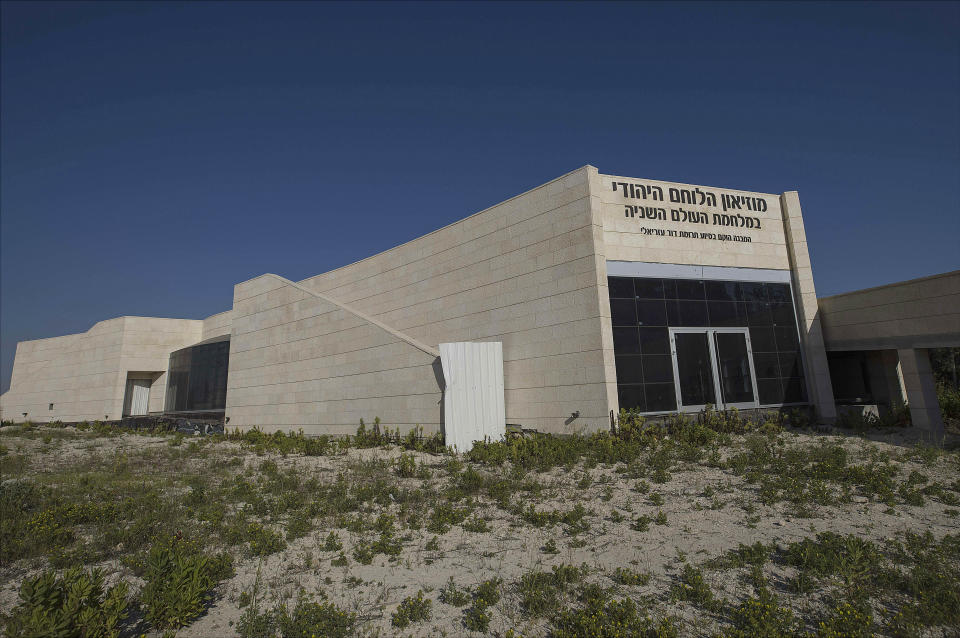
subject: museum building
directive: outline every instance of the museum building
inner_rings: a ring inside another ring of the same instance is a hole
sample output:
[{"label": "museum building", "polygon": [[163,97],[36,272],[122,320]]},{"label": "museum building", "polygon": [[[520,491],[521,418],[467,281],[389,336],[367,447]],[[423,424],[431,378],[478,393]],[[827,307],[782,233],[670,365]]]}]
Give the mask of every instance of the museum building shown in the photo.
[{"label": "museum building", "polygon": [[[771,194],[601,174],[595,167],[586,166],[441,229],[355,263],[297,282],[269,273],[235,285],[232,309],[202,320],[123,317],[101,321],[84,333],[18,343],[10,390],[0,400],[3,420],[78,421],[157,413],[223,413],[229,427],[298,430],[311,434],[345,434],[377,416],[392,427],[450,432],[455,423],[474,418],[477,436],[498,433],[479,421],[513,424],[543,432],[562,433],[608,429],[622,407],[651,415],[698,411],[707,406],[742,409],[809,407],[818,419],[831,422],[838,414],[830,369],[854,370],[852,404],[908,402],[916,424],[936,429],[938,416],[928,402],[932,380],[925,348],[960,344],[960,279],[957,272],[907,283],[892,292],[885,287],[854,301],[832,297],[832,328],[842,334],[837,361],[828,355],[830,328],[817,300],[798,193]],[[877,329],[877,312],[908,313],[930,298],[936,301],[913,325],[899,315],[872,340],[847,337]],[[869,379],[890,389],[880,401],[863,390]],[[857,361],[876,360],[876,367],[849,364],[850,352],[859,352]]]}]

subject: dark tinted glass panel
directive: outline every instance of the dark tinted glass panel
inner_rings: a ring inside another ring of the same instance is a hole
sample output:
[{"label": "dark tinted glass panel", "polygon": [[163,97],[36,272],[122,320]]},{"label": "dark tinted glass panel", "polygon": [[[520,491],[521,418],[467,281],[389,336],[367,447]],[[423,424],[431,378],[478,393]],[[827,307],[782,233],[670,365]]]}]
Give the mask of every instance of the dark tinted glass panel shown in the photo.
[{"label": "dark tinted glass panel", "polygon": [[679,310],[679,316],[680,322],[678,325],[686,327],[700,327],[708,325],[707,305],[705,301],[680,300],[676,302]]},{"label": "dark tinted glass panel", "polygon": [[177,351],[170,354],[168,383],[165,401],[165,412],[225,409],[230,340],[228,340],[213,343],[194,346]]},{"label": "dark tinted glass panel", "polygon": [[641,356],[615,356],[618,383],[626,384],[629,383],[643,383]]},{"label": "dark tinted glass panel", "polygon": [[708,403],[716,404],[714,382],[708,338],[706,333],[677,333],[675,337],[681,401],[683,405],[691,406],[704,405]]},{"label": "dark tinted glass panel", "polygon": [[726,327],[747,326],[746,316],[741,318],[739,310],[739,303],[731,301],[708,301],[709,326],[716,327]]},{"label": "dark tinted glass panel", "polygon": [[634,292],[633,281],[631,278],[609,277],[608,280],[609,296],[612,298],[634,298]]},{"label": "dark tinted glass panel", "polygon": [[777,353],[754,353],[754,366],[758,378],[775,378],[780,376],[780,368]]},{"label": "dark tinted glass panel", "polygon": [[678,326],[682,325],[681,323],[678,302],[674,300],[667,299],[666,303],[668,326]]},{"label": "dark tinted glass panel", "polygon": [[664,297],[664,284],[662,279],[656,279],[639,278],[634,280],[635,284],[635,293],[638,298],[653,299],[660,299]]},{"label": "dark tinted glass panel", "polygon": [[619,405],[621,409],[638,409],[641,411],[646,411],[645,406],[645,395],[643,385],[618,385]]},{"label": "dark tinted glass panel", "polygon": [[649,383],[668,382],[673,383],[672,357],[668,355],[643,355],[643,370],[644,382]]},{"label": "dark tinted glass panel", "polygon": [[678,299],[701,300],[705,299],[705,287],[703,281],[693,280],[676,280],[676,293]]},{"label": "dark tinted glass panel", "polygon": [[662,282],[664,293],[664,297],[667,299],[676,299],[677,297],[676,280],[672,279],[663,279]]},{"label": "dark tinted glass panel", "polygon": [[717,364],[722,395],[725,404],[754,402],[753,385],[745,335],[741,333],[716,333],[714,337],[716,346]]},{"label": "dark tinted glass panel", "polygon": [[783,403],[783,392],[781,386],[780,379],[776,378],[768,379],[758,378],[757,385],[760,405],[777,404]]},{"label": "dark tinted glass panel", "polygon": [[670,354],[669,335],[667,328],[645,328],[641,327],[639,330],[639,336],[641,347],[642,354]]},{"label": "dark tinted glass panel", "polygon": [[739,285],[742,299],[745,301],[767,301],[768,299],[767,291],[763,283],[747,282],[741,282]]},{"label": "dark tinted glass panel", "polygon": [[802,376],[801,371],[802,368],[800,355],[798,351],[793,352],[779,352],[780,370],[780,376],[785,377],[798,377]]},{"label": "dark tinted glass panel", "polygon": [[616,354],[639,354],[641,350],[638,336],[637,328],[613,328],[614,349]]},{"label": "dark tinted glass panel", "polygon": [[[676,410],[668,327],[749,327],[759,402],[763,405],[774,405],[786,402],[804,402],[806,398],[794,309],[789,284],[679,279],[608,277],[618,380],[623,392],[622,406],[642,407],[648,412]],[[181,393],[174,387],[168,396],[170,401],[180,401],[190,390],[190,358],[178,368],[171,355],[170,385],[185,388]],[[747,374],[735,375],[732,368],[726,372],[728,378],[748,379]],[[206,391],[195,383],[195,392],[199,395]],[[728,398],[728,402],[741,402],[735,398]]]},{"label": "dark tinted glass panel", "polygon": [[769,283],[766,286],[768,296],[770,301],[775,302],[792,303],[789,284]]},{"label": "dark tinted glass panel", "polygon": [[770,306],[774,324],[781,326],[794,326],[795,324],[792,304],[788,303],[772,303]]},{"label": "dark tinted glass panel", "polygon": [[782,381],[784,388],[784,403],[797,403],[806,401],[806,395],[803,380],[800,378],[784,378]]},{"label": "dark tinted glass panel", "polygon": [[775,330],[777,349],[781,351],[793,351],[799,349],[799,342],[796,330],[794,326],[782,327],[777,326]]},{"label": "dark tinted glass panel", "polygon": [[664,300],[639,300],[636,302],[637,312],[637,321],[640,326],[667,326],[667,320]]},{"label": "dark tinted glass panel", "polygon": [[636,326],[637,320],[635,302],[634,300],[618,299],[610,299],[612,322],[614,326]]},{"label": "dark tinted glass panel", "polygon": [[706,281],[706,296],[708,300],[725,301],[737,301],[739,294],[737,282],[711,281]]},{"label": "dark tinted glass panel", "polygon": [[765,326],[772,325],[772,313],[771,315],[769,304],[764,302],[748,302],[746,307],[748,318],[748,322],[750,326]]},{"label": "dark tinted glass panel", "polygon": [[673,383],[645,384],[646,398],[646,410],[650,412],[671,411],[676,410],[676,397]]},{"label": "dark tinted glass panel", "polygon": [[774,329],[769,327],[750,327],[751,347],[753,352],[776,352],[777,350]]}]

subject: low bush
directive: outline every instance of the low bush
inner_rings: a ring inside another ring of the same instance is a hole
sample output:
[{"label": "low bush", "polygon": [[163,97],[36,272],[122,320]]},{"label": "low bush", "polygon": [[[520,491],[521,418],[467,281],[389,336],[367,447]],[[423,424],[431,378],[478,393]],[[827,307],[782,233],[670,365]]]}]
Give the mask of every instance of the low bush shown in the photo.
[{"label": "low bush", "polygon": [[464,624],[469,630],[484,632],[488,631],[490,619],[489,608],[498,603],[501,597],[500,589],[502,585],[502,579],[494,578],[480,583],[474,590],[472,604],[464,613]]},{"label": "low bush", "polygon": [[584,572],[579,568],[561,564],[552,568],[551,572],[534,571],[523,574],[517,588],[520,599],[520,605],[525,614],[535,617],[547,615],[559,608],[563,596],[568,590],[570,585],[581,580]]},{"label": "low bush", "polygon": [[405,598],[391,617],[391,624],[399,629],[403,629],[414,623],[430,620],[432,616],[432,600],[424,598],[424,593],[421,589],[416,595]]},{"label": "low bush", "polygon": [[592,591],[591,595],[585,596],[586,602],[584,608],[569,608],[558,612],[551,620],[552,627],[551,638],[676,638],[680,632],[671,618],[654,619],[644,613],[642,608],[629,598],[618,601],[612,600],[603,591]]},{"label": "low bush", "polygon": [[116,638],[120,631],[120,624],[128,614],[128,585],[122,581],[105,590],[103,572],[97,568],[89,571],[77,566],[64,571],[60,577],[52,570],[45,571],[37,576],[25,579],[20,586],[18,603],[7,620],[5,635],[11,638],[57,637]]},{"label": "low bush", "polygon": [[232,558],[227,554],[209,555],[202,552],[198,544],[175,537],[166,537],[154,544],[145,561],[143,577],[146,583],[140,595],[145,611],[146,620],[156,627],[162,629],[173,629],[188,625],[203,613],[213,596],[213,589],[218,582],[233,574]]},{"label": "low bush", "polygon": [[470,594],[458,588],[454,582],[452,575],[446,584],[441,590],[439,596],[440,601],[445,604],[457,607],[462,607],[469,603],[471,599]]},{"label": "low bush", "polygon": [[238,623],[237,630],[241,638],[344,638],[354,635],[357,622],[356,614],[342,609],[327,600],[326,595],[320,591],[320,602],[312,601],[301,591],[293,609],[282,603],[278,603],[274,608],[260,613],[255,604],[247,608]]}]

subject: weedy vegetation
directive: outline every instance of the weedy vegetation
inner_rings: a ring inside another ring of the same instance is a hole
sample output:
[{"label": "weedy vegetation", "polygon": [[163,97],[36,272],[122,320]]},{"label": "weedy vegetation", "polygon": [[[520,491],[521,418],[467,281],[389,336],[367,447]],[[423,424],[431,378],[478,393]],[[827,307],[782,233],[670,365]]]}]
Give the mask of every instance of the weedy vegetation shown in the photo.
[{"label": "weedy vegetation", "polygon": [[[960,538],[955,529],[960,496],[960,454],[954,444],[941,448],[904,441],[904,422],[846,421],[830,435],[811,429],[804,412],[759,415],[709,410],[652,423],[635,414],[621,412],[616,431],[554,436],[532,433],[478,443],[468,454],[450,454],[439,435],[391,430],[378,421],[361,424],[355,435],[338,438],[253,430],[203,437],[125,431],[107,424],[5,424],[0,430],[0,577],[16,586],[0,616],[5,635],[19,636],[224,635],[254,637],[394,635],[609,636],[921,636],[960,628]],[[233,625],[221,620],[235,609]]]}]

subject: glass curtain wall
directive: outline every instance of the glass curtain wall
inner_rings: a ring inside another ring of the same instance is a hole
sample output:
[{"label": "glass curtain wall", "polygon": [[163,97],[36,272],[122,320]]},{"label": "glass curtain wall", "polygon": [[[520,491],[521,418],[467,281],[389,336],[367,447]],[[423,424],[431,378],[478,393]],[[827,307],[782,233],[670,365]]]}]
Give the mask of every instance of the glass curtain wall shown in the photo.
[{"label": "glass curtain wall", "polygon": [[172,412],[211,410],[225,410],[230,341],[226,340],[217,342],[192,346],[171,353],[169,363],[165,411]]},{"label": "glass curtain wall", "polygon": [[[609,277],[608,281],[620,407],[638,409],[643,412],[667,412],[677,410],[674,369],[670,341],[670,328],[748,328],[760,407],[807,402],[796,320],[789,284],[703,280],[618,277]],[[699,385],[705,402],[715,399],[708,353],[705,349],[701,362],[693,361],[690,353],[679,364],[684,378],[699,374],[704,380]],[[704,338],[690,335],[683,338],[689,341]],[[723,355],[722,344],[718,341],[718,356]]]}]

